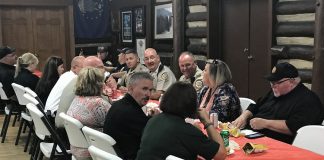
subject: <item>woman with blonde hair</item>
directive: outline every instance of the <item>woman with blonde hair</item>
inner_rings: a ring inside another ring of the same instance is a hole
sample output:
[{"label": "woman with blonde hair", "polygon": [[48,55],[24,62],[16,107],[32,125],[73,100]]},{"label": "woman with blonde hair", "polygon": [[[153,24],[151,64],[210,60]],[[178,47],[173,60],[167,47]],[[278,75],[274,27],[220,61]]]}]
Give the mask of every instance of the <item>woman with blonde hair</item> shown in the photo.
[{"label": "woman with blonde hair", "polygon": [[198,94],[198,100],[200,108],[204,108],[211,113],[218,113],[218,119],[223,122],[230,122],[236,119],[240,115],[242,111],[240,105],[239,97],[234,86],[230,82],[232,77],[231,72],[229,68],[226,63],[220,60],[214,59],[216,60],[207,60],[205,68],[203,72],[203,80],[204,86]]},{"label": "woman with blonde hair", "polygon": [[[84,125],[97,130],[102,131],[106,115],[111,106],[109,102],[101,96],[103,90],[104,82],[104,73],[100,69],[92,67],[87,67],[82,69],[79,73],[75,87],[75,93],[76,97],[73,100],[66,114],[80,121]],[[78,159],[85,159],[89,158],[90,160],[90,155],[87,148],[78,148],[71,145],[71,150],[73,155]]]},{"label": "woman with blonde hair", "polygon": [[29,87],[30,89],[35,90],[35,88],[39,79],[40,78],[33,74],[33,73],[36,69],[39,62],[37,57],[34,54],[30,53],[24,53],[22,56],[18,57],[16,65],[16,68],[14,78],[15,76],[14,83],[15,83],[19,84],[25,87]]}]

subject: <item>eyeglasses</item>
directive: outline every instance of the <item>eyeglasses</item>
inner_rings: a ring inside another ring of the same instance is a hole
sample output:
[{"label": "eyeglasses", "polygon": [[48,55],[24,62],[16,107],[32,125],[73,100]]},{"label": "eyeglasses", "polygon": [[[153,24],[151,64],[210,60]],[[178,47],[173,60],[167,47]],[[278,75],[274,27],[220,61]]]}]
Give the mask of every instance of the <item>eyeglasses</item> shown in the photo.
[{"label": "eyeglasses", "polygon": [[209,59],[205,61],[207,62],[205,63],[212,64],[217,64],[215,65],[220,64],[223,62],[221,60],[215,59]]},{"label": "eyeglasses", "polygon": [[271,82],[270,81],[270,85],[273,86],[278,85],[286,81],[291,80],[294,78],[289,78],[281,81]]}]

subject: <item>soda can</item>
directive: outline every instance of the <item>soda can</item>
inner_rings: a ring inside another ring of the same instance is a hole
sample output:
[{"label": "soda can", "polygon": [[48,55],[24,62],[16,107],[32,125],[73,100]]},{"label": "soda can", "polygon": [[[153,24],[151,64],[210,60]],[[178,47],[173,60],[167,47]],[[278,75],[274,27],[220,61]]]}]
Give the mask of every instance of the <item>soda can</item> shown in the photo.
[{"label": "soda can", "polygon": [[220,133],[221,136],[224,142],[225,149],[227,147],[229,147],[229,136],[230,134],[228,130],[222,130]]},{"label": "soda can", "polygon": [[210,120],[213,124],[214,129],[215,128],[218,128],[218,114],[216,113],[211,113],[210,116]]}]

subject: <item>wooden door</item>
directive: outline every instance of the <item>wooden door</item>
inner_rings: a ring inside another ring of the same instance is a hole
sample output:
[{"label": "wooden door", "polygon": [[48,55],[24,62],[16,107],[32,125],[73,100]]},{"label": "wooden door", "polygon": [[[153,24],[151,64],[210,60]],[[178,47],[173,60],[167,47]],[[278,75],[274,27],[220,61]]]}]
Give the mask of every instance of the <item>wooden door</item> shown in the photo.
[{"label": "wooden door", "polygon": [[68,48],[66,45],[67,34],[65,23],[65,15],[64,8],[56,8],[37,7],[33,8],[19,7],[4,7],[1,11],[2,35],[3,39],[2,40],[4,45],[9,45],[12,47],[16,48],[16,52],[18,56],[22,55],[23,53],[30,52],[38,55],[39,61],[39,68],[42,69],[46,62],[47,58],[53,55],[62,57],[66,61],[66,53],[69,53]]},{"label": "wooden door", "polygon": [[65,33],[68,33],[65,29],[64,14],[64,9],[58,8],[33,8],[32,13],[32,21],[34,28],[33,32],[35,53],[39,55],[39,59],[40,63],[39,66],[43,66],[46,62],[47,58],[53,55],[62,57],[66,62],[66,58],[65,56],[67,52],[66,39],[67,39]]},{"label": "wooden door", "polygon": [[271,13],[272,15],[271,7],[272,1],[268,0],[223,0],[222,12],[223,14],[223,45],[222,43],[224,61],[228,64],[232,72],[233,78],[233,83],[241,97],[249,97],[255,100],[259,97],[264,95],[270,88],[268,82],[263,77],[270,72],[270,53],[272,21]]},{"label": "wooden door", "polygon": [[31,9],[27,8],[17,7],[14,8],[10,7],[5,7],[1,8],[1,17],[2,37],[2,41],[3,45],[9,45],[12,47],[16,48],[16,52],[19,56],[20,55],[26,52],[33,52],[33,33],[32,22]]},{"label": "wooden door", "polygon": [[228,65],[231,70],[233,78],[232,80],[233,84],[236,88],[239,93],[239,96],[248,96],[249,68],[248,56],[249,44],[249,0],[223,0],[222,12],[223,18],[222,22],[223,24],[222,35],[223,33],[223,56],[224,60]]}]

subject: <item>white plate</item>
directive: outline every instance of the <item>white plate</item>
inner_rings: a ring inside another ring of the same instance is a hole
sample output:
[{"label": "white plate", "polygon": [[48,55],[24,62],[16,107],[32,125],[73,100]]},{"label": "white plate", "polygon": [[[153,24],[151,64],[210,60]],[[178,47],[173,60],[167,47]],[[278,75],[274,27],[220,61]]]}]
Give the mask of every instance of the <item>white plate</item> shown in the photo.
[{"label": "white plate", "polygon": [[234,153],[235,152],[234,149],[230,149],[228,153],[227,151],[227,155],[230,155]]},{"label": "white plate", "polygon": [[254,130],[245,129],[243,130],[240,131],[240,132],[246,135],[254,134],[258,132],[252,131]]}]

